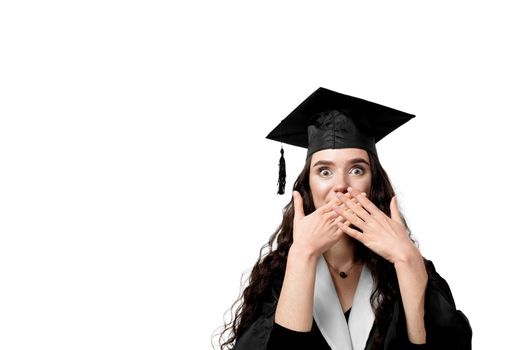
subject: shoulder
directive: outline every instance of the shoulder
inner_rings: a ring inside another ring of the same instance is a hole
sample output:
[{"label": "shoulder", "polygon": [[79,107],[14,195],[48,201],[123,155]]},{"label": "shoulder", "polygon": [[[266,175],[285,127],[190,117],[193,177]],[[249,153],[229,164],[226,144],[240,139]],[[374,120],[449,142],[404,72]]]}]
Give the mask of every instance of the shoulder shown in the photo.
[{"label": "shoulder", "polygon": [[276,278],[272,278],[269,284],[269,288],[263,293],[258,301],[258,305],[256,313],[252,316],[252,320],[245,331],[239,335],[234,348],[236,350],[261,350],[266,349],[268,340],[271,332],[274,326],[274,315],[283,282]]},{"label": "shoulder", "polygon": [[283,282],[283,278],[273,277],[270,282],[270,286],[269,287],[270,291],[268,294],[267,302],[277,302],[279,298],[282,287]]},{"label": "shoulder", "polygon": [[446,280],[438,273],[434,264],[430,259],[423,258],[425,263],[426,271],[427,269],[428,278],[427,291],[433,291],[438,292],[446,298],[451,304],[455,306],[455,305],[451,290]]},{"label": "shoulder", "polygon": [[243,325],[243,329],[251,325],[258,320],[261,321],[262,319],[271,318],[275,312],[279,297],[282,284],[277,279],[270,278],[263,288],[260,288],[255,295],[250,295],[249,304],[246,300],[246,297],[243,293],[242,317],[241,324]]},{"label": "shoulder", "polygon": [[471,349],[472,328],[467,317],[461,310],[457,309],[451,290],[447,282],[437,271],[432,261],[425,258],[424,259],[428,275],[428,281],[425,294],[425,326],[427,333],[427,342],[433,344],[433,348],[450,349]]}]

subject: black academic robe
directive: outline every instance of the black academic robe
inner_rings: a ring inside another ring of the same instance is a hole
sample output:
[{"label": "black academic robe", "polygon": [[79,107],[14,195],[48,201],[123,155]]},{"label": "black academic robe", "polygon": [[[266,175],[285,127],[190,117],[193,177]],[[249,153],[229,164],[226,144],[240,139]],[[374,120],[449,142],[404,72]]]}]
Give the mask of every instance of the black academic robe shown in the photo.
[{"label": "black academic robe", "polygon": [[[315,319],[313,322],[312,330],[308,332],[300,332],[294,331],[275,323],[270,334],[267,346],[267,350],[291,349],[296,348],[307,349],[326,350],[324,349],[330,350],[330,348],[316,324]],[[348,322],[350,311],[351,313],[351,308],[344,313],[346,321]]]},{"label": "black academic robe", "polygon": [[[454,300],[448,284],[437,272],[432,262],[425,259],[425,263],[429,277],[425,293],[425,314],[426,344],[425,349],[440,350],[471,350],[472,329],[466,316],[461,311],[456,309]],[[313,349],[317,350],[330,349],[319,330],[314,319],[311,332],[295,332],[275,323],[275,311],[280,293],[281,283],[273,280],[271,297],[263,301],[262,311],[251,325],[237,339],[234,350],[271,350],[275,349],[300,350],[306,350]],[[421,348],[412,346],[408,339],[405,316],[400,295],[399,298],[395,301],[390,323],[388,327],[382,350],[401,350]],[[375,323],[370,332],[365,350],[371,350],[371,339],[377,330]]]}]

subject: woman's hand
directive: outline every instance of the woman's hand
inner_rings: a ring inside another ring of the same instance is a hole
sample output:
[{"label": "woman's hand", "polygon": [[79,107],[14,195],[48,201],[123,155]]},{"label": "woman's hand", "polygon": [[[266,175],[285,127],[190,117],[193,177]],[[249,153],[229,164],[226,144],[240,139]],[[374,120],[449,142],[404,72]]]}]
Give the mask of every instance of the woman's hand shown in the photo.
[{"label": "woman's hand", "polygon": [[389,217],[372,203],[366,196],[366,194],[358,192],[349,187],[347,193],[357,200],[358,205],[346,196],[338,192],[337,196],[350,211],[344,211],[339,206],[333,205],[332,210],[342,218],[363,231],[361,232],[337,221],[336,225],[347,234],[362,243],[377,254],[395,264],[403,261],[412,256],[417,248],[410,239],[406,228],[402,221],[397,205],[396,196],[393,197],[390,204],[391,217]]},{"label": "woman's hand", "polygon": [[289,250],[283,282],[275,312],[275,323],[294,331],[307,332],[312,329],[313,301],[315,285],[315,277],[317,261],[323,250],[345,235],[335,224],[336,220],[341,221],[337,214],[332,212],[331,205],[344,205],[335,196],[330,202],[322,206],[307,216],[304,215],[303,200],[299,192],[293,191],[294,214],[293,225],[293,243]]},{"label": "woman's hand", "polygon": [[[341,228],[338,228],[337,223],[342,223],[345,219],[331,209],[334,207],[340,207],[343,211],[344,205],[340,199],[335,198],[326,204],[318,208],[310,214],[305,217],[302,197],[299,192],[293,190],[294,210],[293,233],[293,245],[296,247],[316,256],[320,256],[340,239],[344,233]],[[345,198],[351,201],[348,194]],[[348,225],[347,221],[344,225]]]}]

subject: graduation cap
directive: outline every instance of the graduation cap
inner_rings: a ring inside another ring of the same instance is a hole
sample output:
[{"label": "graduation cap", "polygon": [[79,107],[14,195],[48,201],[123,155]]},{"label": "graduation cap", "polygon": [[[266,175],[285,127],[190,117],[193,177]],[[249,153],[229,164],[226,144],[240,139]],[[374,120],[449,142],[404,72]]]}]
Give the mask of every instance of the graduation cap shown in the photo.
[{"label": "graduation cap", "polygon": [[[306,158],[318,151],[325,149],[360,148],[371,152],[377,155],[375,144],[391,132],[415,116],[404,112],[375,103],[320,87],[298,106],[269,133],[266,138],[296,146],[307,148]],[[281,144],[279,167],[278,194],[284,194],[286,172],[285,167],[284,151]]]}]

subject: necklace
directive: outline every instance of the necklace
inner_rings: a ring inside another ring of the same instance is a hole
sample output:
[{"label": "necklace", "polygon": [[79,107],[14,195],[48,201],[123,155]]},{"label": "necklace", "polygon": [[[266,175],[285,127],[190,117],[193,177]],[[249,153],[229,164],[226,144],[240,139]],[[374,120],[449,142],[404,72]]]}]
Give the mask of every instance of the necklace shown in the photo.
[{"label": "necklace", "polygon": [[[355,266],[358,265],[362,265],[362,263],[354,263],[346,272],[344,271],[339,271],[338,273],[341,278],[347,278],[350,273]],[[329,264],[327,260],[325,259],[329,267],[330,267],[335,271],[337,272],[338,270],[330,264]]]}]

